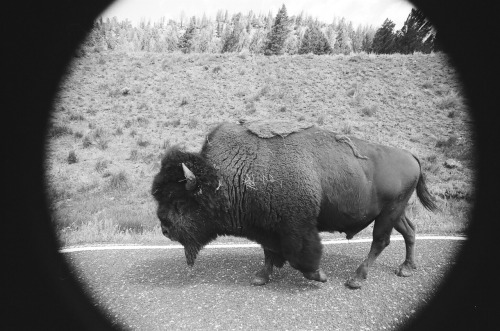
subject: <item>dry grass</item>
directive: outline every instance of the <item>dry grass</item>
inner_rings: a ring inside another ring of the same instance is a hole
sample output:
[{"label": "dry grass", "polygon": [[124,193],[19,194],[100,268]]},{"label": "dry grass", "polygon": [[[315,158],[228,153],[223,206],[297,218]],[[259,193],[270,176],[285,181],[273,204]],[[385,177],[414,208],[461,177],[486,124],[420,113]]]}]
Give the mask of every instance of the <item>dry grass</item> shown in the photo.
[{"label": "dry grass", "polygon": [[[156,240],[160,237],[154,203],[149,193],[152,178],[158,170],[160,158],[168,146],[179,145],[189,151],[199,150],[209,129],[220,121],[289,119],[315,122],[322,127],[378,143],[404,148],[419,156],[431,191],[439,198],[444,210],[436,215],[428,213],[417,203],[411,214],[420,232],[445,233],[462,233],[468,224],[474,170],[469,118],[457,77],[442,54],[419,55],[291,56],[269,57],[244,54],[237,55],[128,53],[110,52],[77,58],[72,64],[65,88],[61,90],[48,134],[47,178],[56,227],[63,244],[103,241]],[[448,157],[462,161],[462,168],[447,169],[442,165]],[[78,162],[69,164],[68,157],[71,150],[76,154]],[[247,184],[252,187],[252,178],[248,178]]]}]

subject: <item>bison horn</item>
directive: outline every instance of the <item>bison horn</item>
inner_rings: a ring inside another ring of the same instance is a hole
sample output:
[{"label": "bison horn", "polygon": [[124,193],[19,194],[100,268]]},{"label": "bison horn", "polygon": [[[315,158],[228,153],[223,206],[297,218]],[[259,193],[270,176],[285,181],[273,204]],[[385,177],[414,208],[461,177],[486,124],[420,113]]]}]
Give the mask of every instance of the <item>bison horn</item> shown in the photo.
[{"label": "bison horn", "polygon": [[193,190],[196,186],[196,177],[190,169],[183,163],[182,162],[182,166],[184,174],[184,175],[187,181],[186,185],[186,189],[189,190]]}]

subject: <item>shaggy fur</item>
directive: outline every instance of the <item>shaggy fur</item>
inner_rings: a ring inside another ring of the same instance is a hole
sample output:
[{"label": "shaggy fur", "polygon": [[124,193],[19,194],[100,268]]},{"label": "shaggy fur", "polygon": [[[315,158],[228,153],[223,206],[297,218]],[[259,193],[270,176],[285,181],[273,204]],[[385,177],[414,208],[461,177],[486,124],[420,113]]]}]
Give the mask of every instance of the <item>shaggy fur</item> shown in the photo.
[{"label": "shaggy fur", "polygon": [[[295,132],[284,137],[260,138],[241,125],[223,123],[210,132],[200,153],[185,153],[174,146],[163,158],[160,172],[154,178],[152,192],[158,203],[157,213],[166,236],[184,245],[188,264],[192,265],[200,249],[219,235],[241,236],[262,244],[266,261],[263,269],[257,272],[251,283],[258,285],[267,283],[274,267],[281,267],[287,261],[307,278],[326,282],[326,276],[319,267],[322,250],[319,231],[344,232],[349,239],[374,221],[373,243],[367,258],[347,282],[348,287],[357,288],[366,277],[369,267],[387,245],[393,228],[403,234],[407,248],[406,259],[396,272],[401,276],[410,275],[415,266],[413,255],[414,226],[404,213],[408,200],[417,187],[418,196],[426,208],[435,210],[435,205],[426,187],[418,160],[410,153],[400,149],[373,144],[355,138],[341,139],[334,133],[314,127]],[[196,177],[196,185],[188,190],[182,167],[183,163]]]}]

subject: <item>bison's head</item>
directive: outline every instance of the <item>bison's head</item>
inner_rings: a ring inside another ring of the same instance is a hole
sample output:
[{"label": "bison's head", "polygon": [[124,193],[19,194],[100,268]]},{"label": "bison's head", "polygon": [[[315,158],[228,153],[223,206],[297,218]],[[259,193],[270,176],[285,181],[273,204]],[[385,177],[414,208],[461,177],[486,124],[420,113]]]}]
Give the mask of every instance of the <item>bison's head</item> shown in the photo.
[{"label": "bison's head", "polygon": [[188,265],[193,265],[197,255],[203,246],[216,238],[218,230],[217,217],[218,204],[216,200],[217,176],[214,168],[210,165],[198,154],[184,152],[175,147],[167,152],[162,161],[160,172],[155,176],[152,187],[152,194],[158,203],[157,215],[160,221],[163,234],[170,239],[180,242],[184,247]]}]

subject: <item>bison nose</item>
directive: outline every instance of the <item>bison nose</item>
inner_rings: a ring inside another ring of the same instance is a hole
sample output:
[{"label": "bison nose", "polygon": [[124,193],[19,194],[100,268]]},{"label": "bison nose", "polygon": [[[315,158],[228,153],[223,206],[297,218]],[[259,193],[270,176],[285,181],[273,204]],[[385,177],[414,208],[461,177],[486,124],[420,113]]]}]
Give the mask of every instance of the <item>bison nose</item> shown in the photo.
[{"label": "bison nose", "polygon": [[167,237],[168,239],[169,235],[169,232],[167,227],[162,224],[161,223],[161,228],[163,235]]}]

